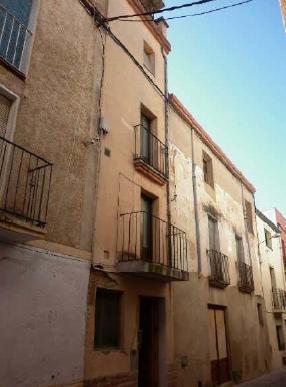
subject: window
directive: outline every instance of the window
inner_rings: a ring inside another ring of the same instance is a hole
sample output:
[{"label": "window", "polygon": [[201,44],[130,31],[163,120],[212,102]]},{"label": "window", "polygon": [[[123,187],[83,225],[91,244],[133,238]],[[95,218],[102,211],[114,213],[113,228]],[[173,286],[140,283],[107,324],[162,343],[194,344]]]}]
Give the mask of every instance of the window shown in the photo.
[{"label": "window", "polygon": [[204,181],[212,187],[214,186],[213,171],[212,158],[211,160],[210,156],[203,151],[203,167]]},{"label": "window", "polygon": [[273,267],[268,268],[270,269],[270,273],[271,283],[272,289],[276,289],[276,279],[275,272]]},{"label": "window", "polygon": [[10,110],[12,103],[9,99],[4,96],[0,94],[0,136],[5,137],[6,137],[7,127],[9,116]]},{"label": "window", "polygon": [[152,214],[153,200],[147,196],[143,194],[141,196],[141,208],[142,212],[141,225],[141,252],[143,260],[152,261]]},{"label": "window", "polygon": [[261,303],[257,303],[257,308],[258,318],[260,326],[263,326],[264,324],[263,316],[262,305]]},{"label": "window", "polygon": [[244,253],[243,242],[242,238],[236,235],[235,238],[236,243],[236,247],[237,261],[240,262],[244,262]]},{"label": "window", "polygon": [[155,56],[154,52],[150,46],[145,42],[144,43],[144,65],[154,76],[155,72]]},{"label": "window", "polygon": [[286,256],[286,248],[284,240],[281,239],[282,245],[282,251],[283,257],[285,260]]},{"label": "window", "polygon": [[98,288],[96,292],[95,317],[95,325],[94,348],[115,348],[119,346],[120,317],[120,304],[121,292],[117,291],[110,290]]},{"label": "window", "polygon": [[32,33],[29,28],[30,15],[32,10],[33,0],[27,0],[23,1],[15,0],[0,0],[0,23],[1,27],[0,40],[0,57],[14,67],[24,73],[24,68],[27,61],[26,55],[31,41]]},{"label": "window", "polygon": [[254,231],[253,228],[253,222],[252,207],[251,203],[249,201],[245,200],[245,216],[247,223],[248,232],[252,233],[252,235]]},{"label": "window", "polygon": [[209,239],[209,250],[216,250],[216,252],[219,248],[218,234],[218,223],[215,219],[210,216],[208,216],[208,221]]},{"label": "window", "polygon": [[285,344],[284,339],[283,330],[281,325],[276,325],[276,330],[278,346],[278,349],[281,351],[285,349]]},{"label": "window", "polygon": [[271,249],[272,249],[272,236],[270,232],[266,229],[264,229],[265,239],[266,246]]},{"label": "window", "polygon": [[151,124],[152,120],[148,117],[145,114],[141,113],[141,155],[146,162],[150,163],[151,159],[151,143],[152,139],[151,134]]}]

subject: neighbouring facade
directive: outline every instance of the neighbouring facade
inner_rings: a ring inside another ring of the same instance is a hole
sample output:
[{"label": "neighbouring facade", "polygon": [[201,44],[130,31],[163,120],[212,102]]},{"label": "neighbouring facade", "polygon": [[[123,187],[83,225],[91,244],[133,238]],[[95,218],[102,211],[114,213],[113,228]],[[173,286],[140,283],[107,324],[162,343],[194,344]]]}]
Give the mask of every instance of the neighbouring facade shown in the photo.
[{"label": "neighbouring facade", "polygon": [[284,264],[284,268],[286,271],[286,218],[278,209],[274,208],[264,212],[265,215],[278,227],[281,237],[281,244],[280,246],[282,254]]},{"label": "neighbouring facade", "polygon": [[[0,301],[1,305],[0,330],[0,387],[71,385],[84,380],[84,360],[85,318],[92,246],[93,215],[98,147],[88,145],[91,138],[97,137],[97,123],[99,115],[99,99],[102,68],[102,45],[99,32],[89,10],[80,1],[47,0],[0,0],[0,210]],[[106,9],[104,1],[96,1],[103,15]]]},{"label": "neighbouring facade", "polygon": [[271,369],[277,369],[286,364],[285,337],[286,331],[286,288],[283,258],[281,248],[281,237],[279,228],[265,215],[257,209],[258,242],[261,268],[261,274],[263,286],[263,292],[266,310],[266,317],[269,333],[271,346],[272,360]]},{"label": "neighbouring facade", "polygon": [[[140,22],[130,23],[116,20],[117,16],[158,10],[165,6],[161,0],[0,0],[0,365],[0,387],[106,387],[111,385],[121,387],[211,387],[230,381],[240,382],[281,366],[281,352],[273,345],[276,319],[284,328],[280,310],[266,317],[271,300],[271,287],[265,298],[265,290],[271,283],[262,266],[270,263],[262,257],[255,213],[254,188],[211,139],[174,95],[168,93],[167,60],[171,47],[167,37],[167,22],[145,15]],[[281,282],[285,275],[278,272],[279,288],[285,289]]]},{"label": "neighbouring facade", "polygon": [[282,16],[284,24],[285,26],[286,20],[286,1],[284,0],[280,0],[280,4]]},{"label": "neighbouring facade", "polygon": [[270,369],[271,361],[267,328],[259,319],[259,314],[264,314],[265,307],[260,272],[255,214],[255,206],[253,196],[254,188],[237,169],[194,119],[175,96],[171,94],[169,123],[170,139],[170,172],[172,207],[172,220],[177,227],[185,227],[190,254],[189,253],[190,281],[174,285],[174,314],[176,338],[175,345],[179,385],[206,386],[218,385],[233,380],[237,382],[252,378]]}]

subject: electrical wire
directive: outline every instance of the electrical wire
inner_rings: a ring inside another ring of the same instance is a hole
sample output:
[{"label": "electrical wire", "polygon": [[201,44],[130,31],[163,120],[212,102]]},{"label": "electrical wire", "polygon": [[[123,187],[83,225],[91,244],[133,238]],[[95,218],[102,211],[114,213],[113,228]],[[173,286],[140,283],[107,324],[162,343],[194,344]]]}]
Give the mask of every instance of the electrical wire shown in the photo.
[{"label": "electrical wire", "polygon": [[138,16],[152,16],[156,14],[159,14],[185,8],[203,4],[215,1],[219,1],[217,0],[200,0],[191,3],[187,3],[182,5],[165,8],[148,12],[144,12],[136,14],[129,14],[121,15],[109,18],[106,18],[106,21],[110,22],[113,21],[120,19],[126,19]]},{"label": "electrical wire", "polygon": [[[221,7],[198,13],[183,15],[173,17],[165,18],[163,19],[170,21],[170,20],[181,19],[191,17],[199,16],[207,14],[216,12],[230,8],[235,7],[249,3],[255,1],[253,0],[246,0],[241,2],[232,4],[230,5]],[[130,22],[137,22],[148,21],[152,21],[152,19],[143,19],[131,20],[121,19],[117,19],[117,21]],[[153,21],[156,22],[156,20]]]}]

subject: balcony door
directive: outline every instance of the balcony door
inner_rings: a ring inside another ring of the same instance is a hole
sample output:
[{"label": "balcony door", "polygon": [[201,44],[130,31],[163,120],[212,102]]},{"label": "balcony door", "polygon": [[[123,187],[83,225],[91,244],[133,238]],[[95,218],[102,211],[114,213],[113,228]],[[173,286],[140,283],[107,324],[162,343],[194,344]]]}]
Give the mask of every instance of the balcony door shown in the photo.
[{"label": "balcony door", "polygon": [[152,199],[147,196],[143,194],[141,196],[141,209],[142,213],[141,222],[141,251],[142,259],[148,261],[152,261]]},{"label": "balcony door", "polygon": [[146,162],[150,164],[151,162],[151,119],[146,116],[147,115],[141,114],[141,156]]},{"label": "balcony door", "polygon": [[227,338],[226,327],[225,310],[223,307],[215,306],[209,306],[208,312],[209,336],[209,347],[210,353],[211,371],[213,386],[218,386],[229,381],[230,380],[229,363],[228,351]]},{"label": "balcony door", "polygon": [[219,251],[219,244],[218,227],[218,223],[215,219],[210,216],[208,216],[208,221],[209,241],[210,259],[211,273],[214,277],[217,280],[222,281],[224,280],[223,271],[223,265],[221,257]]}]

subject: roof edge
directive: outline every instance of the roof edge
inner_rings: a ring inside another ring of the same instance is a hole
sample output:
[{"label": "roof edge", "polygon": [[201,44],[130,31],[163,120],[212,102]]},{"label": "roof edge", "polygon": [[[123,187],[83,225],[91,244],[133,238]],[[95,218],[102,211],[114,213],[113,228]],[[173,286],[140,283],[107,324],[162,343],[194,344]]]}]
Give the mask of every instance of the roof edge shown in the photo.
[{"label": "roof edge", "polygon": [[259,218],[263,221],[268,224],[268,226],[272,228],[277,234],[281,234],[281,232],[277,226],[264,214],[257,208],[256,209],[256,213]]},{"label": "roof edge", "polygon": [[245,186],[251,193],[255,193],[256,191],[255,187],[250,182],[225,154],[221,148],[217,145],[203,128],[195,119],[187,109],[174,94],[169,94],[169,103],[174,109],[181,118],[194,129],[200,138],[210,149],[214,154],[235,177],[242,182]]},{"label": "roof edge", "polygon": [[[141,16],[142,21],[161,45],[168,55],[171,50],[171,45],[170,43],[164,35],[160,32],[156,23],[154,20],[147,21],[145,16]],[[145,10],[142,4],[137,0],[127,0],[128,4],[129,3],[136,13],[143,13]]]}]

